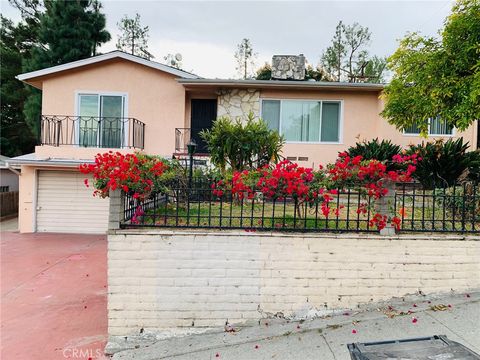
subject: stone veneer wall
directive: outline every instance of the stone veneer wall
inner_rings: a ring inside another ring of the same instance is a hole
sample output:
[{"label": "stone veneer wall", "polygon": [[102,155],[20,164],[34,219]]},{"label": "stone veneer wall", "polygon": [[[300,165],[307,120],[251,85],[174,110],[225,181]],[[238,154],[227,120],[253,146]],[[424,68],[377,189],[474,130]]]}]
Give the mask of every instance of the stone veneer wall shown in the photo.
[{"label": "stone veneer wall", "polygon": [[260,116],[260,94],[258,90],[252,89],[223,89],[218,97],[217,117],[228,116],[233,119],[240,117],[242,118],[252,112],[256,118]]},{"label": "stone veneer wall", "polygon": [[287,316],[295,314],[301,316],[317,314],[320,310],[351,307],[420,291],[427,293],[448,292],[452,289],[461,291],[480,287],[480,237],[470,237],[438,235],[411,235],[384,237],[373,235],[341,234],[285,234],[273,233],[217,232],[125,230],[108,234],[108,320],[109,336],[137,335],[142,327],[146,331],[193,331],[197,328],[225,325],[226,321],[233,323],[244,323],[280,312]]}]

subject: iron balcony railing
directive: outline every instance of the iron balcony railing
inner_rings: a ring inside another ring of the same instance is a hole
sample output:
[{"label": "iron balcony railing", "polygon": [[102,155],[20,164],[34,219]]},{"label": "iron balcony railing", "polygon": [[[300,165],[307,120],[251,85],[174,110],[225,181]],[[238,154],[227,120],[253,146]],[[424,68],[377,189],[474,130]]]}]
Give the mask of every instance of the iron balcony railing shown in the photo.
[{"label": "iron balcony railing", "polygon": [[144,149],[144,142],[145,124],[137,119],[133,118],[113,117],[68,116],[60,115],[43,115],[41,119],[41,144],[54,146],[71,145],[86,147],[115,148],[131,148]]},{"label": "iron balcony railing", "polygon": [[196,151],[197,154],[208,154],[209,152],[206,144],[199,134],[204,128],[175,128],[175,152],[179,154],[187,154],[187,144],[192,140],[197,144]]}]

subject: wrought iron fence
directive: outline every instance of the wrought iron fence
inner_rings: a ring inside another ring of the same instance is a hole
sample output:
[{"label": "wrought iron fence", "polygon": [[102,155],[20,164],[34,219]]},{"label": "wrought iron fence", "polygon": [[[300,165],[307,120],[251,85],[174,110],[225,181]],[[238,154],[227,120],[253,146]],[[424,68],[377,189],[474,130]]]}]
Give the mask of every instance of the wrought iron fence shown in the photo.
[{"label": "wrought iron fence", "polygon": [[422,188],[419,183],[409,184],[398,184],[395,194],[394,211],[401,220],[400,231],[411,232],[480,232],[480,194],[478,194],[479,184],[472,181],[468,181],[460,184],[455,184],[451,186],[445,185],[439,185],[431,189]]},{"label": "wrought iron fence", "polygon": [[54,146],[67,145],[73,145],[87,147],[114,148],[133,148],[144,149],[144,144],[145,124],[137,119],[133,118],[111,117],[68,116],[55,115],[43,115],[41,121],[41,144]]},{"label": "wrought iron fence", "polygon": [[[319,202],[310,204],[300,202],[292,198],[274,199],[266,199],[258,191],[253,198],[238,199],[228,192],[219,197],[213,193],[210,181],[194,179],[190,189],[179,182],[170,185],[167,192],[153,195],[143,202],[128,194],[124,194],[124,220],[121,227],[154,227],[244,229],[249,231],[264,230],[315,232],[377,232],[377,228],[372,220],[379,204],[359,190],[351,189],[339,189],[328,204],[327,212]],[[477,193],[478,185],[473,183],[466,183],[459,186],[438,188],[434,190],[423,189],[417,184],[398,184],[388,203],[391,218],[395,216],[401,219],[400,231],[417,232],[464,232],[475,233],[480,232],[480,197]]]}]

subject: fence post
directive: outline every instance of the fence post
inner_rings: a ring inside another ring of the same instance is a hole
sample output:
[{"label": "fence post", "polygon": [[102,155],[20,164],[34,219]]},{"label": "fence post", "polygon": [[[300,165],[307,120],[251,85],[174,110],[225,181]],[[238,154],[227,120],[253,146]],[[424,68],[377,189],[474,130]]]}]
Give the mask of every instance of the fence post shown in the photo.
[{"label": "fence post", "polygon": [[[380,214],[385,215],[389,218],[395,215],[393,210],[395,207],[395,183],[389,180],[385,180],[384,185],[387,190],[386,195],[377,200],[376,205],[376,211]],[[387,222],[386,226],[380,230],[380,235],[385,236],[391,236],[396,234],[395,227],[389,222]]]},{"label": "fence post", "polygon": [[109,192],[110,203],[109,204],[109,211],[108,230],[116,230],[120,229],[120,224],[123,219],[124,215],[124,208],[123,201],[124,203],[124,198],[120,189],[116,189]]}]

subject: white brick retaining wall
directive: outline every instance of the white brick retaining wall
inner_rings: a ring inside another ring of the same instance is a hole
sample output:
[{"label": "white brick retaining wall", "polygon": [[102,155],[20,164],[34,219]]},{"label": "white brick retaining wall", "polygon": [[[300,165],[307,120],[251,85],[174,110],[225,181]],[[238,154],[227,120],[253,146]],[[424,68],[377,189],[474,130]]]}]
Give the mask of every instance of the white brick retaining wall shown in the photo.
[{"label": "white brick retaining wall", "polygon": [[138,334],[141,328],[155,332],[182,327],[200,327],[223,326],[227,320],[231,323],[247,322],[280,312],[286,315],[314,315],[319,310],[354,307],[361,303],[382,300],[415,292],[434,293],[480,288],[480,238],[472,236],[419,235],[386,237],[370,235],[293,234],[234,232],[152,231],[113,231],[108,237],[108,273],[109,291],[108,302],[109,334],[113,336]]}]

